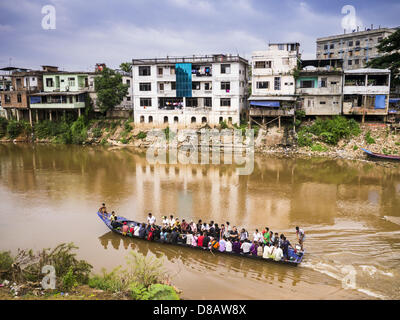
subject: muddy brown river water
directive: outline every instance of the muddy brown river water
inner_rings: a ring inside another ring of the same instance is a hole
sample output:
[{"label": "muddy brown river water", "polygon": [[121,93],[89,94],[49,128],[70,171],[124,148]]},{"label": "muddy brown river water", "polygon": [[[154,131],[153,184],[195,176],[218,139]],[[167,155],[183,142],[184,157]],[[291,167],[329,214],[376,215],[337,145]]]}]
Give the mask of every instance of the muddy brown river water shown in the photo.
[{"label": "muddy brown river water", "polygon": [[[183,290],[185,299],[400,299],[400,165],[392,164],[388,166],[366,162],[313,158],[309,159],[256,156],[254,172],[249,176],[237,176],[233,165],[150,165],[146,160],[145,154],[128,148],[118,149],[95,147],[2,144],[0,148],[0,250],[10,250],[14,252],[19,248],[35,248],[52,247],[62,242],[74,242],[79,248],[78,255],[92,264],[97,273],[104,267],[110,269],[124,263],[129,250],[136,250],[146,255],[163,257],[165,267],[175,285]],[[282,232],[295,243],[294,227],[299,224],[306,232],[306,255],[302,264],[296,268],[239,258],[222,256],[185,248],[180,248],[124,238],[111,233],[95,214],[103,201],[120,215],[143,222],[150,211],[160,220],[160,216],[173,214],[181,218],[220,222],[230,221],[232,225],[245,226],[252,235],[255,228],[270,227],[273,231]]]}]

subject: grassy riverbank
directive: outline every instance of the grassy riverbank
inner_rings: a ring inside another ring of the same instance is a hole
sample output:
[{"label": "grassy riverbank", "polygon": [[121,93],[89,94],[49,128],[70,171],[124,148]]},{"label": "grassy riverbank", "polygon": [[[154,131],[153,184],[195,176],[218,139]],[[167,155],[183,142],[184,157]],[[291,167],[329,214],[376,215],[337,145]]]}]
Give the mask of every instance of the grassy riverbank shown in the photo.
[{"label": "grassy riverbank", "polygon": [[[292,126],[283,126],[279,131],[277,127],[271,127],[266,131],[255,126],[255,151],[261,153],[295,154],[299,155],[318,156],[353,159],[365,159],[365,155],[360,148],[362,147],[378,153],[400,155],[400,138],[384,124],[367,124],[361,125],[353,120],[338,116],[333,119],[309,121],[297,121],[295,134]],[[88,120],[88,116],[82,116],[75,121],[68,119],[63,119],[57,122],[45,121],[36,124],[32,127],[26,122],[8,121],[0,117],[0,142],[27,142],[65,144],[87,144],[117,146],[121,147],[128,146],[146,149],[156,141],[156,137],[149,134],[152,129],[141,126],[135,127],[132,119],[118,120],[104,119]],[[221,123],[216,129],[221,130],[228,128],[246,130],[246,124],[239,126],[229,126],[225,123]],[[172,130],[168,127],[163,130],[167,137]],[[227,143],[234,143],[228,139]],[[203,128],[209,128],[206,124]]]},{"label": "grassy riverbank", "polygon": [[[77,259],[75,251],[77,247],[71,244],[61,244],[53,249],[44,249],[36,253],[31,250],[19,250],[15,256],[6,251],[0,252],[0,300],[16,299],[29,300],[149,300],[179,300],[181,292],[170,284],[170,279],[166,276],[161,259],[146,257],[132,250],[127,257],[127,267],[120,266],[110,272],[103,269],[101,274],[92,274],[92,266],[86,261]],[[47,284],[51,289],[44,289],[43,283]],[[55,276],[52,280],[53,270]],[[51,266],[52,270],[45,266]]]}]

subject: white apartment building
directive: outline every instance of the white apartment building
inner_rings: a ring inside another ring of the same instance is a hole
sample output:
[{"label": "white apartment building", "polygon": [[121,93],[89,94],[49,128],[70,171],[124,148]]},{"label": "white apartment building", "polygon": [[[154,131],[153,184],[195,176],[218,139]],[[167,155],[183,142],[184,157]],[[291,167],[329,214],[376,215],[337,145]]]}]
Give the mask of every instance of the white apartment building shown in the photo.
[{"label": "white apartment building", "polygon": [[170,57],[159,59],[136,59],[132,60],[134,119],[135,123],[152,126],[164,126],[173,125],[183,127],[205,125],[203,124],[216,125],[223,121],[233,124],[240,124],[240,117],[245,111],[247,104],[247,87],[248,61],[238,56],[218,54],[214,55],[183,57]]},{"label": "white apartment building", "polygon": [[297,67],[300,58],[299,47],[299,43],[279,43],[275,44],[270,44],[268,50],[253,52],[252,59],[252,94],[249,99],[250,103],[250,121],[253,118],[261,118],[264,123],[265,117],[286,116],[290,116],[294,115],[294,107],[296,100],[296,88],[295,84],[294,71]]}]

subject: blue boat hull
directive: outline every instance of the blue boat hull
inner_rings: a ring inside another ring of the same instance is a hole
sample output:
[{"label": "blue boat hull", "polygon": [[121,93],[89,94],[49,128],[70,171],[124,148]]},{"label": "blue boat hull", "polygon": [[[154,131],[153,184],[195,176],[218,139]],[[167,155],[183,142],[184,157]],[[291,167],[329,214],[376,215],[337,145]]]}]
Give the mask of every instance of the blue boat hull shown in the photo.
[{"label": "blue boat hull", "polygon": [[[305,250],[299,257],[293,250],[289,250],[289,256],[293,256],[294,260],[286,260],[276,261],[272,259],[266,259],[260,256],[255,256],[248,254],[239,254],[231,252],[221,252],[217,250],[212,252],[214,253],[223,254],[231,256],[239,256],[245,258],[263,261],[264,262],[269,262],[279,264],[283,264],[291,266],[297,266],[301,263],[305,253]],[[124,235],[121,230],[114,229],[111,225],[109,218],[111,214],[103,214],[99,212],[97,214],[99,217],[106,225],[110,230],[122,236],[129,237],[131,238],[149,242],[146,240],[133,235]],[[208,249],[201,247],[193,247],[188,245],[184,243],[180,243],[176,244],[160,241],[152,241],[155,242],[160,243],[168,245],[172,245],[177,246],[206,251],[210,251]],[[133,221],[127,219],[123,217],[118,216],[117,221],[121,222],[126,222],[130,226],[134,226],[140,223]]]}]

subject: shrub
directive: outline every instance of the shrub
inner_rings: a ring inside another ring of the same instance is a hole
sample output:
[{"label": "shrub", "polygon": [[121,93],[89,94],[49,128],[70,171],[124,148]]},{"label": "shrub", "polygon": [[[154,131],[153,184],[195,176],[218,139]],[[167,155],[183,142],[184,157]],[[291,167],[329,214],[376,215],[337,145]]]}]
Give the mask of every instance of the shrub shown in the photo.
[{"label": "shrub", "polygon": [[124,125],[124,130],[128,132],[132,131],[133,128],[132,127],[129,123],[130,122],[126,122]]},{"label": "shrub", "polygon": [[23,134],[27,135],[31,133],[31,127],[29,123],[25,121],[18,121],[12,120],[8,122],[8,123],[6,131],[8,136],[13,139],[18,137],[19,135]]},{"label": "shrub", "polygon": [[147,133],[140,131],[138,135],[136,137],[137,139],[141,139],[142,140],[146,138],[147,137]]},{"label": "shrub", "polygon": [[72,143],[77,144],[82,144],[86,141],[87,137],[87,128],[85,122],[85,120],[83,116],[81,116],[72,124],[71,128],[72,138]]},{"label": "shrub", "polygon": [[66,291],[73,289],[71,288],[77,285],[77,282],[72,267],[70,267],[67,273],[67,274],[64,275],[62,279],[62,289]]},{"label": "shrub", "polygon": [[148,289],[142,285],[135,283],[133,283],[130,288],[131,293],[131,297],[136,300],[180,300],[179,296],[176,292],[173,287],[166,285],[161,284],[157,284],[151,285]]},{"label": "shrub", "polygon": [[129,140],[125,138],[123,138],[119,141],[124,144],[128,144],[129,142]]},{"label": "shrub", "polygon": [[4,136],[7,132],[8,120],[6,118],[0,117],[0,138]]},{"label": "shrub", "polygon": [[228,127],[228,126],[225,120],[223,121],[221,121],[220,124],[220,128],[221,130],[229,128]]},{"label": "shrub", "polygon": [[326,147],[319,144],[314,144],[313,146],[312,144],[311,151],[316,152],[326,152],[328,149]]},{"label": "shrub", "polygon": [[372,132],[368,131],[365,136],[365,140],[367,144],[374,144],[377,142],[371,137],[371,133]]},{"label": "shrub", "polygon": [[123,291],[125,287],[120,276],[120,271],[121,267],[118,267],[109,273],[108,274],[104,268],[102,270],[102,274],[100,275],[96,275],[89,279],[89,286],[93,288],[102,289],[100,290],[115,292],[119,292]]},{"label": "shrub", "polygon": [[8,251],[1,251],[0,254],[0,273],[9,271],[11,267],[14,260],[10,252]]},{"label": "shrub", "polygon": [[358,146],[355,145],[353,148],[354,151],[358,150]]},{"label": "shrub", "polygon": [[300,130],[298,133],[298,145],[301,147],[307,147],[305,146],[311,147],[313,142],[312,139],[312,135],[305,130]]},{"label": "shrub", "polygon": [[100,127],[96,127],[98,128],[94,128],[92,131],[93,137],[97,139],[101,137],[102,135],[102,131]]}]

